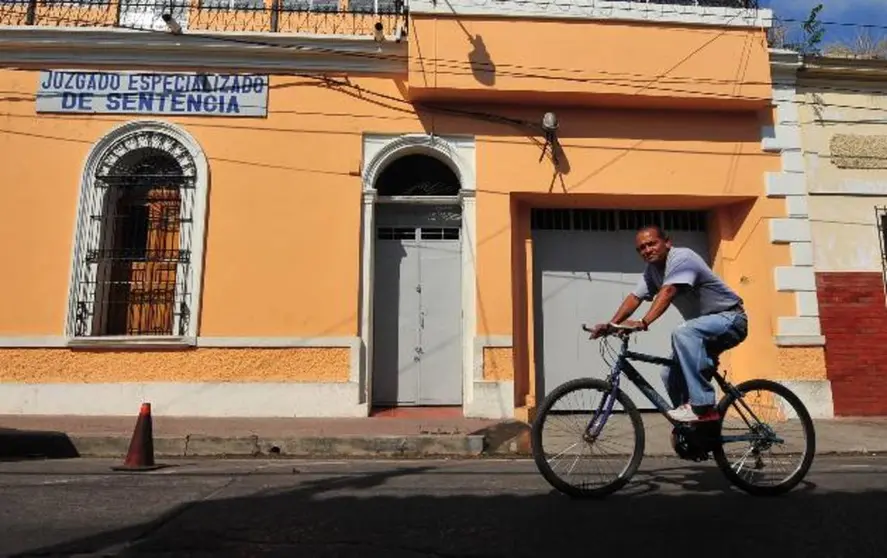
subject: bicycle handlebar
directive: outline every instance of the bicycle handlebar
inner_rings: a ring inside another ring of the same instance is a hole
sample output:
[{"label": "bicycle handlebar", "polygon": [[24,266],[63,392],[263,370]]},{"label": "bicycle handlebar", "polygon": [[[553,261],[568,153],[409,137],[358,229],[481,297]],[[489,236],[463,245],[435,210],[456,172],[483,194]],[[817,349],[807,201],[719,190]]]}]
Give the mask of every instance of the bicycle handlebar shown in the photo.
[{"label": "bicycle handlebar", "polygon": [[[629,327],[619,324],[607,323],[607,330],[605,330],[605,335],[614,332],[621,335],[626,335],[639,332],[640,330],[635,328]],[[593,328],[589,328],[586,324],[582,324],[582,330],[588,333],[593,333]]]}]

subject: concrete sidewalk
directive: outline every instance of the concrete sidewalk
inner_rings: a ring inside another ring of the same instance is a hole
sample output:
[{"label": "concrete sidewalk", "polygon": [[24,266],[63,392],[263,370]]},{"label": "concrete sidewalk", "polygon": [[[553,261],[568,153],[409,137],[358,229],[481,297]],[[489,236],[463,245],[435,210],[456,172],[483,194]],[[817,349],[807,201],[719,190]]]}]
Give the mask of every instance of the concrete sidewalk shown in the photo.
[{"label": "concrete sidewalk", "polygon": [[[243,418],[198,418],[153,416],[154,449],[156,457],[231,457],[260,456],[345,458],[394,457],[406,458],[443,457],[525,456],[529,454],[528,427],[521,422],[457,418],[399,418],[316,419],[294,418],[265,419]],[[0,416],[0,457],[122,457],[126,455],[137,417],[39,416],[7,416]],[[870,454],[887,453],[887,422],[886,418],[816,420],[817,454]],[[674,456],[669,440],[670,426],[658,414],[644,414],[647,456]]]}]

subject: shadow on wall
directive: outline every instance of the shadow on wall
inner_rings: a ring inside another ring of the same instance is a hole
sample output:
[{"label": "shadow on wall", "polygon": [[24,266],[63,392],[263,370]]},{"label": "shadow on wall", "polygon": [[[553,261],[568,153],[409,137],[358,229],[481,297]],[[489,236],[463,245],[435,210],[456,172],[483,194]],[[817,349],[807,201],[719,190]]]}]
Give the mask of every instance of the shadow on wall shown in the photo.
[{"label": "shadow on wall", "polygon": [[0,427],[0,460],[53,459],[64,459],[80,457],[79,453],[71,440],[64,432],[20,430]]},{"label": "shadow on wall", "polygon": [[[122,551],[121,556],[172,555],[176,550],[202,556],[274,556],[507,557],[568,556],[579,547],[590,546],[596,555],[639,555],[652,548],[657,556],[686,556],[688,537],[697,549],[718,549],[718,553],[732,558],[767,548],[766,555],[783,557],[834,556],[881,557],[887,536],[881,526],[887,495],[883,492],[819,493],[812,484],[803,485],[785,498],[755,499],[729,489],[715,467],[677,466],[645,471],[627,490],[601,502],[571,500],[556,494],[529,491],[546,486],[534,471],[492,467],[481,472],[452,467],[414,466],[356,475],[330,476],[313,469],[310,475],[294,476],[288,467],[259,474],[251,496],[206,499],[189,503],[151,522],[96,534],[60,545],[29,549],[28,555],[67,555],[97,551],[140,537]],[[495,476],[502,484],[483,485],[484,477]],[[510,486],[523,486],[523,494],[506,492]],[[475,488],[458,488],[461,479]],[[412,488],[404,477],[415,477]]]},{"label": "shadow on wall", "polygon": [[478,34],[473,37],[468,36],[472,47],[468,57],[470,65],[472,69],[472,73],[476,80],[480,83],[487,86],[493,86],[496,81],[496,67],[487,49],[482,36]]},{"label": "shadow on wall", "polygon": [[755,199],[749,199],[736,202],[723,207],[714,223],[720,235],[711,235],[712,241],[732,241],[736,240],[739,234],[743,229],[750,214],[759,200]]},{"label": "shadow on wall", "polygon": [[[572,138],[679,141],[694,141],[718,143],[744,142],[754,144],[758,152],[765,124],[758,114],[672,109],[668,110],[610,107],[572,107],[565,100],[547,102],[537,99],[532,106],[509,105],[475,102],[465,98],[455,98],[453,103],[442,100],[417,102],[417,113],[425,131],[441,135],[473,135],[499,137],[520,136],[522,132],[534,135],[541,145],[545,140],[541,132],[541,121],[545,112],[552,111],[557,114],[559,124],[558,135],[566,148],[573,147]],[[445,114],[446,109],[453,109],[453,114]]]},{"label": "shadow on wall", "polygon": [[483,85],[492,86],[496,83],[496,67],[488,51],[482,36],[478,34],[473,35],[465,26],[459,18],[454,19],[465,34],[468,41],[471,44],[472,48],[468,56],[468,61],[471,68],[472,74],[477,81]]}]

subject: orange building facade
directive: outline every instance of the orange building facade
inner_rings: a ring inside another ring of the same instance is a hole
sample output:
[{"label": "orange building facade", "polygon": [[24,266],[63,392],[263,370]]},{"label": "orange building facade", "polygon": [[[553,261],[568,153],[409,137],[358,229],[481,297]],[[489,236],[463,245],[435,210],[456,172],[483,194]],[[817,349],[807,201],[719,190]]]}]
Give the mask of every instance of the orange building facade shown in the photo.
[{"label": "orange building facade", "polygon": [[[0,97],[2,156],[3,257],[14,264],[0,276],[0,414],[131,414],[141,401],[151,401],[156,414],[187,416],[367,416],[377,407],[455,406],[467,416],[528,419],[543,395],[568,378],[604,373],[596,344],[581,334],[580,325],[608,319],[643,269],[630,241],[638,225],[654,222],[667,226],[678,244],[695,247],[744,299],[750,318],[750,338],[721,361],[734,379],[764,376],[789,383],[818,417],[833,414],[819,321],[803,314],[803,270],[792,262],[805,234],[777,187],[791,178],[790,156],[773,147],[775,80],[765,35],[772,14],[762,9],[599,1],[593,7],[519,2],[421,1],[321,6],[268,0],[249,9],[197,3],[163,15],[162,10],[135,12],[111,2],[101,7],[28,4],[4,12],[0,37]],[[637,341],[640,349],[664,354],[676,316],[672,311]]]}]

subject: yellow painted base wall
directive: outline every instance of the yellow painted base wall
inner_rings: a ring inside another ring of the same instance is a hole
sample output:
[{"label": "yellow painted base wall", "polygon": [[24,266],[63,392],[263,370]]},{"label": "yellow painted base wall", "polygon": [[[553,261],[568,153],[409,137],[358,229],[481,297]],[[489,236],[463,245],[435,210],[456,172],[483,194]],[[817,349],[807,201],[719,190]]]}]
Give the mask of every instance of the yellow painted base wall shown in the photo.
[{"label": "yellow painted base wall", "polygon": [[770,379],[781,380],[827,380],[827,374],[825,356],[825,349],[820,347],[797,347],[793,348],[779,348],[775,374],[769,376]]},{"label": "yellow painted base wall", "polygon": [[514,376],[513,348],[494,348],[488,347],[483,349],[483,379],[489,381],[500,381],[513,380]]},{"label": "yellow painted base wall", "polygon": [[350,348],[221,349],[201,348],[192,350],[142,351],[91,351],[60,349],[0,349],[0,382],[11,383],[100,383],[135,382],[347,382],[350,374]]}]

